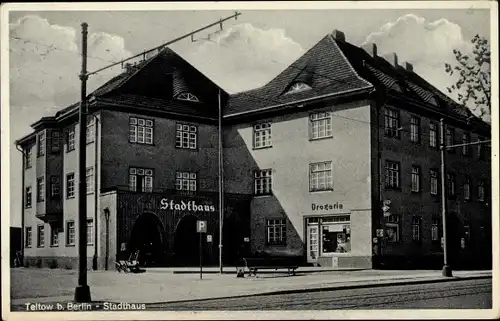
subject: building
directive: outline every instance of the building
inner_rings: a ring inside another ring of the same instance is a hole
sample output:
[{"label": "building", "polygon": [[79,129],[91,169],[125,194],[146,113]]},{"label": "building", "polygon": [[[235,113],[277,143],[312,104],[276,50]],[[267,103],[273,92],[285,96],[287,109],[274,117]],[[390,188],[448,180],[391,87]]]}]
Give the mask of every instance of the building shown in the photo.
[{"label": "building", "polygon": [[[411,266],[424,262],[431,266],[442,266],[439,131],[439,120],[445,119],[447,145],[490,138],[490,127],[414,73],[410,63],[400,64],[395,54],[379,57],[374,44],[359,48],[347,42],[342,31],[333,31],[263,87],[232,95],[228,94],[169,49],[127,70],[89,95],[90,102],[87,128],[88,264],[100,269],[113,268],[114,261],[139,249],[147,265],[197,265],[199,255],[196,219],[206,220],[210,237],[203,238],[204,262],[217,265],[219,216],[218,195],[218,107],[222,105],[224,190],[223,258],[230,265],[240,256],[265,252],[269,255],[301,256],[304,263],[325,266],[373,268],[404,262]],[[76,233],[77,212],[75,196],[77,192],[77,103],[32,125],[35,132],[17,141],[25,153],[23,197],[25,260],[30,265],[74,266],[77,260]],[[449,245],[453,265],[463,261],[486,265],[491,258],[490,156],[485,143],[448,150],[446,163]]]}]

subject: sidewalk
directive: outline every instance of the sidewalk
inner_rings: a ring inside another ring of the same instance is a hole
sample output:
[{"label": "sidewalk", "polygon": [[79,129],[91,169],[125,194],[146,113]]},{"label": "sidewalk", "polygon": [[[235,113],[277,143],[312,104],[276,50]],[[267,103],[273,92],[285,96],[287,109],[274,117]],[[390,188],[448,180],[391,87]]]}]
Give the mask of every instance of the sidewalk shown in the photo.
[{"label": "sidewalk", "polygon": [[[140,274],[125,274],[112,271],[88,271],[88,281],[93,301],[141,303],[154,303],[256,295],[267,293],[278,293],[308,291],[317,291],[323,289],[389,285],[429,282],[442,282],[459,279],[482,278],[491,277],[491,271],[454,271],[454,278],[445,278],[441,276],[441,271],[423,271],[419,270],[393,271],[384,270],[340,271],[327,271],[320,273],[299,273],[295,276],[286,276],[282,273],[273,273],[263,274],[257,277],[236,278],[235,274],[205,274],[201,281],[198,274],[177,274],[170,270],[156,270],[156,272],[147,272]],[[72,302],[77,279],[77,272],[72,270],[59,270],[22,268],[12,269],[11,278],[11,285],[12,305],[20,305],[26,303]]]}]

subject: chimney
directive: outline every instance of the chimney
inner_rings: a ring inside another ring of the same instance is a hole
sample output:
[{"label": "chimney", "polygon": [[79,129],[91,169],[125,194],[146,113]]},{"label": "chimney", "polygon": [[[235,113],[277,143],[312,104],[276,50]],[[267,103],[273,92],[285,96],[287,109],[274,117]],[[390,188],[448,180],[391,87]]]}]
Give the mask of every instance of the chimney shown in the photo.
[{"label": "chimney", "polygon": [[405,62],[404,65],[404,67],[407,71],[412,72],[413,72],[413,65],[411,63],[407,62]]},{"label": "chimney", "polygon": [[333,30],[332,34],[333,38],[339,41],[341,41],[345,42],[345,34],[341,31],[336,29],[334,30]]},{"label": "chimney", "polygon": [[393,67],[397,67],[398,65],[398,57],[396,53],[388,53],[381,56],[393,66]]},{"label": "chimney", "polygon": [[376,57],[377,55],[377,45],[374,43],[366,43],[361,46],[361,48],[364,50],[372,57]]}]

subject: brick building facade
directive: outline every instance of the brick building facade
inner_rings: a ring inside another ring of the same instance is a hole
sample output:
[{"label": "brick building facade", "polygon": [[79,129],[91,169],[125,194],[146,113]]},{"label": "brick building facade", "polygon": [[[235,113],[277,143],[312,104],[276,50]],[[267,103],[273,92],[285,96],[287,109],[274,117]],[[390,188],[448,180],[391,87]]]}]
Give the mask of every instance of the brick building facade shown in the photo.
[{"label": "brick building facade", "polygon": [[[378,57],[375,44],[360,48],[348,43],[341,32],[335,30],[263,87],[232,95],[228,94],[169,49],[123,72],[90,95],[87,140],[88,247],[89,265],[99,269],[112,268],[115,261],[139,249],[145,262],[151,265],[192,265],[198,256],[195,223],[197,219],[207,220],[212,242],[203,241],[205,261],[216,265],[218,254],[218,115],[219,101],[223,111],[224,224],[223,243],[225,264],[231,264],[242,255],[263,254],[300,256],[304,263],[343,267],[381,267],[396,262],[442,264],[442,235],[439,160],[439,120],[444,118],[448,144],[490,139],[489,126],[458,105],[413,72],[410,64],[399,64],[396,55]],[[27,264],[43,266],[52,265],[74,267],[77,259],[77,157],[78,153],[77,104],[33,124],[33,133],[17,141],[24,151],[23,218],[24,257]],[[462,260],[486,265],[491,257],[491,198],[489,194],[491,175],[489,152],[485,144],[450,150],[447,154],[447,184],[451,257],[455,265]]]}]

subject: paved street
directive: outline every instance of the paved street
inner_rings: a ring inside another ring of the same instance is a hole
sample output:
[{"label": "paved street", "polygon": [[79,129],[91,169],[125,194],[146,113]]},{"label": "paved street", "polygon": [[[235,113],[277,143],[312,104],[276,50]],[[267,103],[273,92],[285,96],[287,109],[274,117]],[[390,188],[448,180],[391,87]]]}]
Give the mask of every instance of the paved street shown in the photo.
[{"label": "paved street", "polygon": [[456,309],[492,309],[492,280],[471,280],[442,283],[419,284],[399,286],[391,286],[372,288],[362,288],[347,290],[341,290],[301,293],[282,295],[270,295],[229,299],[219,299],[178,303],[160,304],[148,304],[147,309],[174,310],[302,310],[345,309],[423,309],[427,308]]}]

